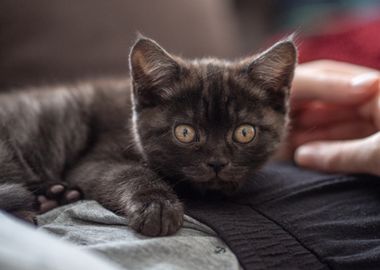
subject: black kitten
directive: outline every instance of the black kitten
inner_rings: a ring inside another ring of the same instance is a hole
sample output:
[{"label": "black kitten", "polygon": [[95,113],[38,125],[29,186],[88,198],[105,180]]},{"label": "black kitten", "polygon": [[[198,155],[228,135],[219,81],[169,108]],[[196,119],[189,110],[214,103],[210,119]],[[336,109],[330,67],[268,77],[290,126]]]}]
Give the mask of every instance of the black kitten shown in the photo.
[{"label": "black kitten", "polygon": [[[61,202],[67,202],[63,190],[80,189],[86,198],[94,199],[110,209],[128,217],[130,226],[141,233],[152,236],[172,234],[178,230],[183,220],[183,206],[172,188],[184,182],[199,190],[213,190],[228,194],[236,191],[273,153],[284,134],[287,117],[287,100],[296,62],[296,48],[291,40],[281,41],[263,53],[241,61],[231,62],[215,59],[205,59],[190,61],[169,55],[155,41],[141,37],[132,48],[130,55],[131,81],[125,80],[98,81],[79,85],[40,89],[31,89],[27,91],[0,95],[0,184],[0,207],[14,213],[22,213],[26,210],[33,211],[34,194],[43,194]],[[65,187],[58,195],[51,191],[57,183]]]}]

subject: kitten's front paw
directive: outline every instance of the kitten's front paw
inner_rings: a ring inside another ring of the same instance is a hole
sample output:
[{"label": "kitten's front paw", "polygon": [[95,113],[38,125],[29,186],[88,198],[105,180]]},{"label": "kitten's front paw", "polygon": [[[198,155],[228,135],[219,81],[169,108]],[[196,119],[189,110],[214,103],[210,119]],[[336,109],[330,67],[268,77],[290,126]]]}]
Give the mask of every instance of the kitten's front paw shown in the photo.
[{"label": "kitten's front paw", "polygon": [[126,213],[129,220],[129,226],[138,232],[147,236],[162,236],[174,234],[181,226],[183,222],[184,212],[182,204],[175,195],[169,194],[153,193],[148,195],[146,194],[136,194],[129,203],[126,208]]}]

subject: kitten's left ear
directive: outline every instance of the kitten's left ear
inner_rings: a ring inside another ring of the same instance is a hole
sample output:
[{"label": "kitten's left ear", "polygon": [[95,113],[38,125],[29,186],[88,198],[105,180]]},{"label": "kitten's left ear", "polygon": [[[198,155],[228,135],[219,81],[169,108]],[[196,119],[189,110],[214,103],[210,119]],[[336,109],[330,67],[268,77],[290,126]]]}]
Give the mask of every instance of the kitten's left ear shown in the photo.
[{"label": "kitten's left ear", "polygon": [[253,81],[259,82],[262,87],[277,90],[284,88],[290,88],[294,73],[297,61],[297,50],[291,36],[290,38],[277,43],[256,57],[254,60],[247,64],[247,68],[248,74]]}]

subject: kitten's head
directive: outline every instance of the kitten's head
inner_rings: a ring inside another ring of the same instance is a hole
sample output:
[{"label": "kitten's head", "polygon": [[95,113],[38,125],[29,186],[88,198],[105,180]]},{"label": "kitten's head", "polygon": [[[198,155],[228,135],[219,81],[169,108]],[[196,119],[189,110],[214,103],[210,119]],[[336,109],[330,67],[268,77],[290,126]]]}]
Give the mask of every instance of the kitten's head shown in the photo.
[{"label": "kitten's head", "polygon": [[130,64],[133,88],[132,98],[134,103],[134,130],[136,142],[151,168],[174,180],[191,182],[195,187],[217,190],[229,193],[234,191],[271,156],[285,132],[289,91],[296,63],[297,53],[294,43],[290,39],[279,42],[261,54],[234,62],[215,59],[204,59],[189,61],[171,55],[150,39],[140,37],[133,47],[130,54]]}]

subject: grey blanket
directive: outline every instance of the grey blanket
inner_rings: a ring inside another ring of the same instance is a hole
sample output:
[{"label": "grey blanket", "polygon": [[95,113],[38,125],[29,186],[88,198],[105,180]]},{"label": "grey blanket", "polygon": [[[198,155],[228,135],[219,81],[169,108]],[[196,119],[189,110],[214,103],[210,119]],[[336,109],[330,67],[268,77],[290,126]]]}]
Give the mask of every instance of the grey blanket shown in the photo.
[{"label": "grey blanket", "polygon": [[204,270],[208,269],[227,270],[241,269],[237,259],[228,247],[218,238],[213,230],[186,215],[183,227],[174,236],[153,238],[146,237],[136,233],[128,228],[128,218],[121,217],[104,208],[94,201],[82,201],[77,203],[58,208],[38,217],[38,222],[41,230],[48,231],[67,241],[74,243],[86,250],[98,252],[125,269],[173,270],[196,269]]}]

